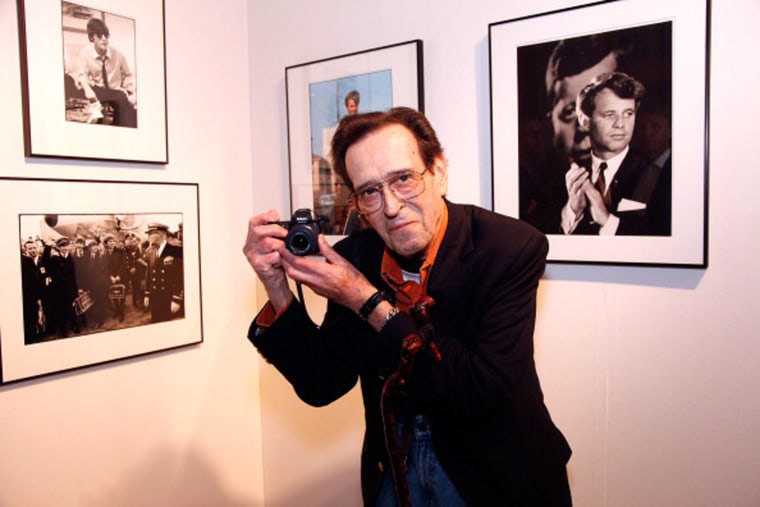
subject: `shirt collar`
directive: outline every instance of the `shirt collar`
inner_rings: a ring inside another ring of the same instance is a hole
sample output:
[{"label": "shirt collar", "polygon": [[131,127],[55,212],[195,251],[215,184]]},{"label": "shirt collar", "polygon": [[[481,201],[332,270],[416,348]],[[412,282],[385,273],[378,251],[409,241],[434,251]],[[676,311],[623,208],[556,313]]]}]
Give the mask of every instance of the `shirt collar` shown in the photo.
[{"label": "shirt collar", "polygon": [[440,225],[429,246],[427,254],[420,268],[419,275],[420,280],[419,284],[404,278],[401,267],[397,260],[387,247],[384,252],[381,267],[381,275],[383,279],[396,293],[397,304],[403,308],[411,307],[421,295],[426,293],[430,273],[434,264],[448,224],[448,208],[444,203],[442,216]]},{"label": "shirt collar", "polygon": [[602,160],[592,153],[592,167],[594,173],[598,173],[600,164],[603,162],[607,162],[607,169],[605,175],[614,174],[618,169],[622,163],[630,148],[630,145],[627,145],[621,152],[611,158],[606,160]]}]

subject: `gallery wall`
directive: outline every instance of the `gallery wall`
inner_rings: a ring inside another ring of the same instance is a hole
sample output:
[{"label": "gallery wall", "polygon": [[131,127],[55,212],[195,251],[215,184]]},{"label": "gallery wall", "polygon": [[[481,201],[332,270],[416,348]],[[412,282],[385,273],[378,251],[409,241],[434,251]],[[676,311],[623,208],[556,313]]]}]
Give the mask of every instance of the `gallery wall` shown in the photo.
[{"label": "gallery wall", "polygon": [[[0,506],[35,505],[238,505],[297,506],[355,506],[359,498],[358,459],[362,432],[361,401],[355,391],[329,408],[306,408],[270,365],[259,359],[244,337],[250,318],[266,297],[240,253],[247,215],[269,208],[289,212],[284,66],[418,38],[425,42],[426,111],[446,148],[450,164],[450,199],[491,207],[487,23],[574,5],[572,1],[540,0],[529,2],[478,1],[476,5],[453,0],[374,3],[244,0],[225,0],[214,4],[166,0],[166,36],[170,163],[164,166],[24,158],[16,2],[0,0],[0,170],[0,177],[197,182],[200,189],[201,270],[204,342],[200,345],[0,387]],[[707,270],[602,266],[550,265],[540,288],[535,354],[549,409],[575,450],[569,468],[576,506],[758,506],[759,441],[755,434],[760,424],[759,322],[754,294],[760,278],[753,194],[760,181],[754,153],[759,80],[757,65],[747,65],[747,55],[758,43],[754,22],[760,14],[757,0],[715,0],[713,19],[710,128],[710,266]],[[309,307],[317,317],[324,306],[310,296]],[[17,296],[4,284],[0,305]],[[18,252],[12,251],[3,262],[16,262]]]},{"label": "gallery wall", "polygon": [[[4,0],[0,2],[0,119],[0,176],[6,177],[130,181],[190,182],[199,184],[203,344],[0,387],[0,504],[4,507],[29,506],[227,505],[234,506],[263,505],[258,356],[244,338],[255,306],[255,287],[241,250],[252,202],[248,65],[248,4],[243,0],[229,0],[214,4],[168,0],[166,4],[166,41],[169,163],[165,165],[24,158],[16,1]],[[2,279],[1,305],[20,295]],[[17,249],[3,252],[2,265],[20,262]],[[99,2],[117,13],[130,2]],[[23,212],[5,207],[6,196],[0,196],[0,214]],[[41,183],[46,193],[57,191],[54,183]],[[27,202],[39,205],[40,195],[26,195]],[[62,201],[76,201],[83,196],[61,195]],[[17,234],[14,230],[2,230],[2,235]],[[60,2],[49,2],[52,8],[60,8]],[[143,202],[148,212],[152,202]]]},{"label": "gallery wall", "polygon": [[[754,21],[760,13],[757,0],[718,0],[712,10],[710,141],[709,266],[707,270],[645,267],[550,265],[539,289],[539,313],[535,338],[537,363],[549,409],[575,451],[568,467],[576,506],[752,506],[760,504],[760,489],[755,480],[760,469],[760,443],[755,434],[760,418],[758,358],[760,327],[754,293],[760,279],[753,194],[760,180],[754,153],[755,118],[760,110],[758,67],[745,62],[749,50],[759,44]],[[579,5],[579,1],[541,0],[529,2],[391,1],[367,4],[338,0],[328,2],[251,0],[249,15],[251,89],[251,123],[254,211],[275,208],[282,214],[289,212],[284,67],[418,38],[423,40],[426,111],[444,145],[449,161],[449,197],[454,201],[491,206],[488,58],[488,23]],[[361,401],[355,390],[333,406],[317,409],[304,406],[271,365],[261,364],[265,494],[268,506],[302,506],[305,497],[312,506],[357,505],[359,501],[359,454],[362,432]],[[322,308],[316,297],[307,301],[316,317]],[[626,27],[626,20],[598,20],[612,27]]]}]

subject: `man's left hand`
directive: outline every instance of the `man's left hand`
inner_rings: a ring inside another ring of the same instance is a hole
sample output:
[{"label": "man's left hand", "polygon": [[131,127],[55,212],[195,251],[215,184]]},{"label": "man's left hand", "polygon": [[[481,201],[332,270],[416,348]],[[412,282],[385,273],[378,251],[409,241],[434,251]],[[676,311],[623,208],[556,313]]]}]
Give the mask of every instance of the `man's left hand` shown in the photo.
[{"label": "man's left hand", "polygon": [[588,201],[591,217],[595,223],[604,226],[609,218],[610,214],[606,207],[603,197],[600,193],[588,179],[584,186],[584,192]]},{"label": "man's left hand", "polygon": [[310,288],[316,293],[346,307],[356,312],[377,289],[355,267],[332,248],[321,233],[318,238],[320,252],[327,262],[308,256],[297,256],[285,249],[282,253],[283,266],[288,276],[294,280],[302,283]]}]

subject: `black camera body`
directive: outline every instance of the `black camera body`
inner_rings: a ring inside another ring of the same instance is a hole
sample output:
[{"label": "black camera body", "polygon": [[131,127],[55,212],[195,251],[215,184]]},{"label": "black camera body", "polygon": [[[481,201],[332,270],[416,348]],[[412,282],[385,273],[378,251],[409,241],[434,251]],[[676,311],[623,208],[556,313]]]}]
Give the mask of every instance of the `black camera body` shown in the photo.
[{"label": "black camera body", "polygon": [[295,255],[300,256],[304,256],[319,253],[318,236],[322,231],[321,225],[325,219],[316,215],[311,209],[302,208],[295,211],[292,216],[290,221],[280,222],[274,222],[287,229],[288,233],[284,241],[287,249]]}]

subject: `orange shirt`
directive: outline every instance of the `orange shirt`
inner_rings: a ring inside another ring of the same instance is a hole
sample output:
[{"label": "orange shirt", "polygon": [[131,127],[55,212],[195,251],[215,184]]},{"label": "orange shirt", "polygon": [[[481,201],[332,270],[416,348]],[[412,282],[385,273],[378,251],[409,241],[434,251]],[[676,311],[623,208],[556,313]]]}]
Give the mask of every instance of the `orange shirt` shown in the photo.
[{"label": "orange shirt", "polygon": [[400,310],[407,310],[413,306],[421,296],[426,293],[430,272],[437,256],[438,251],[446,231],[448,222],[448,208],[444,204],[441,224],[431,242],[426,256],[419,271],[420,282],[404,279],[401,266],[387,248],[384,253],[381,268],[381,275],[384,280],[396,292],[396,304]]}]

